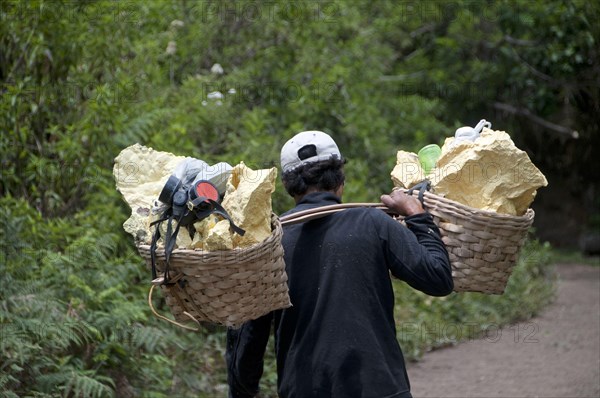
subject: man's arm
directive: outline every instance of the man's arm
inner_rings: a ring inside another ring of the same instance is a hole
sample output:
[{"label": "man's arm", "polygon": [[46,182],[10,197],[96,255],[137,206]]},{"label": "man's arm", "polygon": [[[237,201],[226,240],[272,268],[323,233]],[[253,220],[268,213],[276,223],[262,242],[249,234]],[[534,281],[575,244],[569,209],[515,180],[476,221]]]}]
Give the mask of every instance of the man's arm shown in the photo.
[{"label": "man's arm", "polygon": [[228,329],[227,334],[226,361],[227,362],[228,384],[230,389],[229,398],[252,398],[259,392],[259,384],[263,371],[263,360],[270,333],[273,315],[270,313],[255,320],[244,323],[240,329]]},{"label": "man's arm", "polygon": [[387,227],[381,238],[386,241],[390,268],[393,275],[405,281],[411,286],[430,295],[439,296],[450,294],[453,288],[453,283],[449,258],[438,227],[434,224],[432,216],[425,212],[420,202],[415,198],[399,191],[395,191],[388,195],[381,196],[383,204],[405,216],[405,222],[410,232],[395,222],[387,222]]}]

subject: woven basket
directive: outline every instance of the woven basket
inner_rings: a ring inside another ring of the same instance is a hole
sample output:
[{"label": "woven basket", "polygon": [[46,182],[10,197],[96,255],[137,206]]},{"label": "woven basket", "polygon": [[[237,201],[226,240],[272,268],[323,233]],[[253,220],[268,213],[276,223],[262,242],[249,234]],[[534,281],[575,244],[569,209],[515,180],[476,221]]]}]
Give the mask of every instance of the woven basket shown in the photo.
[{"label": "woven basket", "polygon": [[526,238],[528,231],[534,221],[534,211],[530,209],[522,216],[514,216],[476,209],[428,192],[424,192],[424,204],[427,210],[433,215],[434,221],[441,231],[443,240],[447,248],[451,262],[454,285],[454,292],[480,292],[488,294],[502,294],[517,260],[518,254]]},{"label": "woven basket", "polygon": [[[282,235],[281,223],[274,214],[272,220],[272,233],[265,241],[247,248],[224,251],[212,251],[173,249],[170,260],[170,277],[174,284],[160,285],[168,306],[177,323],[192,320],[199,322],[209,322],[236,328],[246,321],[255,319],[274,310],[289,307],[290,303],[281,241]],[[164,271],[165,261],[164,250],[156,249],[156,266],[160,274]],[[147,265],[151,267],[150,245],[140,245],[137,250],[145,258]],[[160,316],[155,312],[158,317],[171,321],[167,318]]]}]

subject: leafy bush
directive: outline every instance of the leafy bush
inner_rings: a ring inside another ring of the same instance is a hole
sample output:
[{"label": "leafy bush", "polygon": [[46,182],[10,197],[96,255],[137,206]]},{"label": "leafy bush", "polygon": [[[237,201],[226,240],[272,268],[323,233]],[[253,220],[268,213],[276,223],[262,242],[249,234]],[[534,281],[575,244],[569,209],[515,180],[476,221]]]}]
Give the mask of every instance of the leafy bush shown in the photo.
[{"label": "leafy bush", "polygon": [[150,314],[144,297],[147,293],[149,273],[141,266],[142,262],[129,245],[120,244],[124,237],[88,225],[66,224],[64,220],[44,220],[24,202],[6,198],[2,200],[0,250],[2,254],[0,308],[2,361],[0,387],[6,396],[83,396],[87,397],[170,396],[175,392],[179,396],[197,396],[198,391],[215,391],[219,382],[223,387],[222,335],[206,332],[195,334],[185,333],[158,322]]}]

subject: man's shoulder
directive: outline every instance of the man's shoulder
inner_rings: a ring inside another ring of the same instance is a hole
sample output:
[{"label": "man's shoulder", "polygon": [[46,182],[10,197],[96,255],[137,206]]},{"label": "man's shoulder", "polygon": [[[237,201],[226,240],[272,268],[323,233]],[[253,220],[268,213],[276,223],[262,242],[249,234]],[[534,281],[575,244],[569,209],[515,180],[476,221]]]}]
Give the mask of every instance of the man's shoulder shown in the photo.
[{"label": "man's shoulder", "polygon": [[366,224],[371,223],[379,225],[387,223],[394,220],[383,211],[378,209],[365,207],[359,207],[347,209],[336,214],[338,217],[342,217],[346,219],[355,220],[359,221]]}]

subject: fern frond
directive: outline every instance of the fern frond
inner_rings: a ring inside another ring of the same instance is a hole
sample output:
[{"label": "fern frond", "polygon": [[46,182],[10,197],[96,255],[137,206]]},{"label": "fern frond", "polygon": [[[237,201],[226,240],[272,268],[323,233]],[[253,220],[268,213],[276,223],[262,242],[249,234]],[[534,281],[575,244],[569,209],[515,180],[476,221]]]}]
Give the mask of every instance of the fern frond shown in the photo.
[{"label": "fern frond", "polygon": [[131,342],[132,348],[139,349],[143,349],[150,352],[154,351],[164,337],[164,332],[158,328],[139,325],[132,327],[131,335],[132,337]]},{"label": "fern frond", "polygon": [[79,370],[67,368],[57,372],[39,376],[37,382],[43,391],[49,391],[53,389],[58,389],[63,397],[106,398],[115,396],[115,383],[110,377],[99,375],[95,372],[91,370]]},{"label": "fern frond", "polygon": [[19,382],[20,381],[13,377],[9,374],[0,374],[0,397],[5,398],[18,398],[18,395],[8,389],[10,384],[15,384]]},{"label": "fern frond", "polygon": [[170,110],[166,109],[161,109],[159,108],[142,114],[125,125],[121,133],[116,138],[117,143],[121,145],[127,145],[133,142],[143,142],[147,140],[149,134],[155,129],[157,124],[165,119],[170,114]]},{"label": "fern frond", "polygon": [[93,371],[85,371],[81,372],[71,371],[71,376],[65,388],[64,395],[67,396],[72,395],[76,397],[96,398],[115,397],[115,383],[111,378],[95,374]]}]

